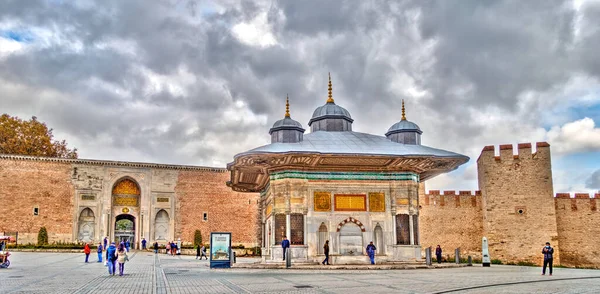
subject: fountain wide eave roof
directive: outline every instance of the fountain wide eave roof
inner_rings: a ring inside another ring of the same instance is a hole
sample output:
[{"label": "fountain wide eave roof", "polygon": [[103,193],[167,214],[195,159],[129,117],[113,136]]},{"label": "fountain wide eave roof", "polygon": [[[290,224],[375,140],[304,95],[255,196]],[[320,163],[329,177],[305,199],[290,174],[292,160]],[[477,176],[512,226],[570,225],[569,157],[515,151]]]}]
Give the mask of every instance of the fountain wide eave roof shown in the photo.
[{"label": "fountain wide eave roof", "polygon": [[286,170],[325,171],[351,171],[392,172],[405,171],[417,173],[421,182],[437,175],[451,171],[468,161],[469,157],[452,152],[420,145],[403,144],[394,142],[385,137],[371,134],[349,131],[335,132],[318,131],[303,135],[303,141],[295,143],[274,143],[262,146],[236,155],[233,162],[228,164],[227,168],[231,171],[231,180],[227,184],[235,190],[243,192],[257,192],[263,190],[266,186],[271,172]]}]

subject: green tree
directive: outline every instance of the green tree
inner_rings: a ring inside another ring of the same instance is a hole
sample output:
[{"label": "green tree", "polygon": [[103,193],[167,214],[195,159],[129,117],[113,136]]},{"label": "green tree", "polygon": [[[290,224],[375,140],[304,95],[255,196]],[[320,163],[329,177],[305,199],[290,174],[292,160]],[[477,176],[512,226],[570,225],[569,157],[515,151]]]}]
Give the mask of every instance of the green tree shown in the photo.
[{"label": "green tree", "polygon": [[46,124],[41,122],[34,116],[28,121],[16,117],[12,117],[7,114],[0,115],[0,154],[12,154],[38,156],[68,158],[77,158],[77,148],[69,149],[65,140],[61,141],[54,140],[52,133],[53,129],[49,129]]},{"label": "green tree", "polygon": [[202,235],[200,230],[195,230],[194,235],[194,246],[201,246],[202,244]]},{"label": "green tree", "polygon": [[47,245],[48,243],[48,235],[47,231],[45,227],[41,227],[38,233],[38,236],[37,241],[38,245]]}]

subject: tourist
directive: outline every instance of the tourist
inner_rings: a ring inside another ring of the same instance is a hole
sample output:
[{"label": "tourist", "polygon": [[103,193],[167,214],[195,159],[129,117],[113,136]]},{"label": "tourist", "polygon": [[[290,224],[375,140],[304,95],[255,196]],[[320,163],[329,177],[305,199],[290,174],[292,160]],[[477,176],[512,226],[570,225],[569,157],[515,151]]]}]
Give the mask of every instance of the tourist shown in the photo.
[{"label": "tourist", "polygon": [[286,236],[284,236],[283,239],[282,243],[281,243],[283,251],[283,259],[285,262],[286,258],[286,252],[289,248],[290,247],[290,243]]},{"label": "tourist", "polygon": [[322,264],[325,265],[325,264],[330,265],[329,260],[329,242],[330,241],[326,240],[324,246],[323,246],[325,258]]},{"label": "tourist", "polygon": [[107,248],[106,252],[106,256],[107,264],[109,275],[114,275],[116,270],[115,266],[116,258],[116,251],[115,242],[111,242],[110,246]]},{"label": "tourist", "polygon": [[437,245],[435,252],[437,261],[438,264],[442,262],[442,250],[440,245]]},{"label": "tourist", "polygon": [[203,244],[201,250],[201,255],[200,260],[202,260],[202,257],[205,257],[207,261],[208,259],[206,252],[206,248]]},{"label": "tourist", "polygon": [[201,255],[201,247],[199,243],[196,248],[196,259],[198,259]]},{"label": "tourist", "polygon": [[370,259],[371,264],[375,264],[375,254],[376,248],[373,243],[373,241],[372,240],[368,246],[367,244],[366,250]]},{"label": "tourist", "polygon": [[553,255],[554,249],[551,247],[549,242],[546,242],[546,246],[543,248],[542,252],[544,256],[543,266],[542,275],[545,275],[547,265],[549,265],[549,275],[552,276],[553,268]]},{"label": "tourist", "polygon": [[104,237],[103,243],[103,247],[105,251],[107,248],[108,242],[107,244],[108,240],[108,237]]},{"label": "tourist", "polygon": [[179,255],[181,254],[181,240],[179,237],[176,244],[176,254]]},{"label": "tourist", "polygon": [[171,252],[171,243],[169,242],[167,242],[166,247],[166,254],[170,254]]},{"label": "tourist", "polygon": [[84,247],[85,259],[85,263],[88,263],[89,256],[91,252],[91,251],[90,247],[88,243],[86,243]]},{"label": "tourist", "polygon": [[142,250],[146,250],[146,242],[147,242],[144,237],[141,242],[142,244]]},{"label": "tourist", "polygon": [[123,276],[124,270],[124,264],[128,259],[127,255],[127,251],[125,247],[121,246],[119,246],[119,249],[118,249],[116,254],[118,263],[119,263],[119,276]]},{"label": "tourist", "polygon": [[102,256],[103,248],[104,248],[100,242],[97,249],[98,261],[96,262],[102,262]]},{"label": "tourist", "polygon": [[176,249],[177,249],[176,245],[174,241],[171,241],[171,255],[174,256],[176,255]]},{"label": "tourist", "polygon": [[129,252],[130,246],[130,242],[128,238],[125,242],[125,248],[127,252]]},{"label": "tourist", "polygon": [[159,245],[157,241],[155,241],[153,248],[154,246],[154,251],[156,255],[158,253]]}]

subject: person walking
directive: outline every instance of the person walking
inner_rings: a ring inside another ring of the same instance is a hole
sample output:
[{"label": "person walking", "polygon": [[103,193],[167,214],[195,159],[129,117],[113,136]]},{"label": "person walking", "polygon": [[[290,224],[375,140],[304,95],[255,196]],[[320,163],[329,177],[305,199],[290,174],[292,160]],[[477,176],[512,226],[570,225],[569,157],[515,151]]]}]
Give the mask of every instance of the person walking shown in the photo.
[{"label": "person walking", "polygon": [[176,245],[176,255],[180,255],[181,253],[181,238],[178,238]]},{"label": "person walking", "polygon": [[128,238],[125,242],[125,249],[128,253],[129,252],[130,246],[131,245],[129,240]]},{"label": "person walking", "polygon": [[286,258],[286,253],[288,250],[290,246],[290,241],[286,238],[288,237],[284,236],[281,245],[282,245],[283,253],[283,259],[285,262]]},{"label": "person walking", "polygon": [[368,246],[367,244],[366,250],[368,255],[370,259],[371,264],[375,264],[375,256],[376,248],[373,243],[373,241],[372,240]]},{"label": "person walking", "polygon": [[196,248],[196,259],[198,259],[201,255],[201,247],[199,243]]},{"label": "person walking", "polygon": [[176,251],[177,249],[176,245],[174,241],[172,241],[171,244],[171,255],[174,256],[176,255]]},{"label": "person walking", "polygon": [[329,260],[329,242],[330,241],[326,240],[324,246],[323,246],[325,258],[322,264],[325,265],[325,264],[330,265]]},{"label": "person walking", "polygon": [[549,267],[549,275],[552,276],[553,268],[553,255],[554,249],[551,247],[549,242],[546,242],[546,246],[542,249],[542,252],[544,256],[543,266],[542,275],[545,275],[547,264]]},{"label": "person walking", "polygon": [[169,241],[166,245],[166,253],[169,254],[171,253],[171,244]]},{"label": "person walking", "polygon": [[116,270],[115,265],[116,267],[115,261],[116,263],[116,249],[115,242],[111,242],[110,246],[107,248],[106,252],[106,256],[107,264],[109,275],[114,275]]},{"label": "person walking", "polygon": [[103,247],[105,251],[107,248],[108,242],[107,244],[108,240],[107,237],[104,237],[103,242]]},{"label": "person walking", "polygon": [[102,254],[104,247],[103,248],[102,243],[99,243],[97,250],[98,260],[97,262],[102,262]]},{"label": "person walking", "polygon": [[124,265],[127,260],[128,260],[127,251],[123,246],[120,246],[116,253],[117,257],[117,260],[119,264],[119,276],[123,276],[124,272]]},{"label": "person walking", "polygon": [[91,249],[88,243],[86,243],[84,247],[85,259],[85,263],[88,263],[89,256],[91,252]]},{"label": "person walking", "polygon": [[144,237],[141,242],[142,246],[142,250],[146,250],[146,244],[147,242]]},{"label": "person walking", "polygon": [[439,264],[442,262],[442,250],[440,245],[437,245],[435,252],[437,261],[438,265]]},{"label": "person walking", "polygon": [[206,248],[203,244],[201,250],[201,255],[200,260],[202,260],[202,257],[205,257],[207,261],[208,259],[206,252]]},{"label": "person walking", "polygon": [[156,255],[158,252],[159,246],[157,241],[155,241],[153,248],[154,246],[154,251]]}]

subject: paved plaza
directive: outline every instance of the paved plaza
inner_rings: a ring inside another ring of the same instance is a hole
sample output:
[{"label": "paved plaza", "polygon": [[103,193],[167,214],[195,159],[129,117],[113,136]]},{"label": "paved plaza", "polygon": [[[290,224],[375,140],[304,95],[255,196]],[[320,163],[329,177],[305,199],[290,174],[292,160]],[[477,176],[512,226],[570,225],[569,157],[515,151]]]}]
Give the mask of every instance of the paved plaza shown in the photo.
[{"label": "paved plaza", "polygon": [[[479,266],[458,268],[403,270],[301,270],[228,269],[210,270],[208,261],[199,261],[191,256],[170,256],[145,252],[134,252],[126,266],[126,276],[108,276],[107,270],[92,253],[89,264],[83,263],[84,255],[68,253],[34,253],[16,252],[11,256],[12,266],[7,269],[0,269],[0,293],[7,293],[211,293],[415,293],[600,293],[600,270],[555,269],[554,276],[540,276],[541,269],[537,267],[497,266],[486,268]],[[240,262],[252,262],[256,259],[239,259]]]}]

